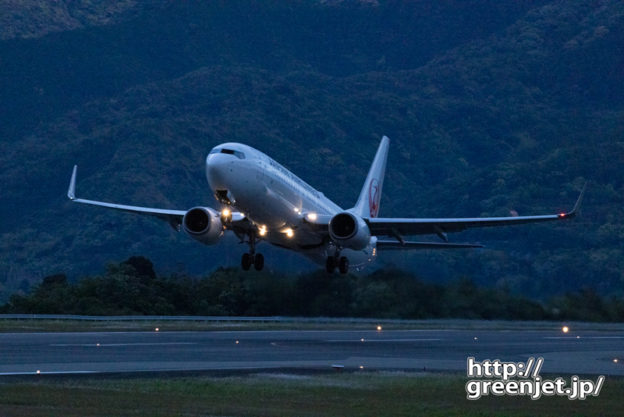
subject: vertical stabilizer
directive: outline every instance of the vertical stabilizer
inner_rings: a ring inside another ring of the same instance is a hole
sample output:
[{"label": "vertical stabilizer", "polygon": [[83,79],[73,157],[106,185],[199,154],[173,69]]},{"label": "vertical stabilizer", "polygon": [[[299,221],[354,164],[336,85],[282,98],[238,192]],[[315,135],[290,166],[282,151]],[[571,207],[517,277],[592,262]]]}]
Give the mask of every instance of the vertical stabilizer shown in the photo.
[{"label": "vertical stabilizer", "polygon": [[356,204],[350,211],[364,218],[372,218],[377,217],[379,210],[382,188],[385,174],[386,164],[389,146],[389,137],[383,136],[380,144]]}]

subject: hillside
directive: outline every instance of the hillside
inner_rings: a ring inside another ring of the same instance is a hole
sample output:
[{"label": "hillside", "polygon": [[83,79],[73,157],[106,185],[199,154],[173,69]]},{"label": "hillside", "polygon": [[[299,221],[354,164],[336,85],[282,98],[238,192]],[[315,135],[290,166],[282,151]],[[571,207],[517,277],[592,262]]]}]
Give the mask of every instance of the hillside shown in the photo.
[{"label": "hillside", "polygon": [[[0,67],[0,147],[1,215],[0,290],[5,296],[52,273],[65,272],[73,276],[101,270],[104,263],[137,254],[149,256],[160,270],[206,272],[222,264],[237,265],[240,251],[235,244],[204,247],[156,221],[69,204],[64,197],[72,165],[79,164],[78,194],[88,198],[182,209],[213,202],[203,174],[203,160],[210,147],[225,141],[240,141],[265,151],[345,208],[354,202],[382,133],[392,140],[381,214],[385,216],[459,216],[527,214],[569,209],[586,179],[590,182],[581,218],[571,223],[471,232],[452,236],[453,241],[482,241],[488,249],[468,252],[425,252],[382,257],[382,263],[412,269],[425,280],[445,281],[468,275],[478,282],[539,296],[589,286],[605,294],[624,291],[623,259],[624,65],[624,4],[618,1],[495,2],[476,1],[412,2],[256,2],[250,1],[153,3],[150,8],[133,7],[131,15],[105,24],[74,26],[29,39],[13,38],[0,42],[0,55],[7,64]],[[276,250],[267,252],[267,265],[284,263],[290,268],[314,268],[300,257]]]}]

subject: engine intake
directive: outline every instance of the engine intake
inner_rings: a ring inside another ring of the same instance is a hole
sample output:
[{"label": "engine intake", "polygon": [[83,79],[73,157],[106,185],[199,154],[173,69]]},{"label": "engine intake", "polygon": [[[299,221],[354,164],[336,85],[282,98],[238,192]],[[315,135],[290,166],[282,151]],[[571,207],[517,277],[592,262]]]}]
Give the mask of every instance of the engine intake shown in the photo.
[{"label": "engine intake", "polygon": [[348,239],[352,237],[356,234],[357,230],[357,224],[354,216],[348,213],[340,213],[332,218],[330,222],[330,230],[333,235],[332,237],[343,240],[344,239]]},{"label": "engine intake", "polygon": [[370,232],[368,227],[363,219],[348,212],[344,212],[336,215],[329,221],[329,234],[333,241],[343,247],[358,250],[363,249],[370,243]]},{"label": "engine intake", "polygon": [[183,228],[193,238],[205,244],[209,245],[217,243],[220,238],[223,234],[223,226],[218,212],[210,208],[204,207],[196,207],[187,211],[183,219]]}]

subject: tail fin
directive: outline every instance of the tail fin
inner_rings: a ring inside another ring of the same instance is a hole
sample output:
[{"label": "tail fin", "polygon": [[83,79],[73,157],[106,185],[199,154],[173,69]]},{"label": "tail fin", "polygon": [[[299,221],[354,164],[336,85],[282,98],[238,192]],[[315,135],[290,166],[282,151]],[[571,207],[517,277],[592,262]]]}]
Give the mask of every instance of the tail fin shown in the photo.
[{"label": "tail fin", "polygon": [[389,137],[383,136],[365,182],[362,189],[356,204],[350,211],[364,218],[374,218],[378,215],[384,177],[389,146]]}]

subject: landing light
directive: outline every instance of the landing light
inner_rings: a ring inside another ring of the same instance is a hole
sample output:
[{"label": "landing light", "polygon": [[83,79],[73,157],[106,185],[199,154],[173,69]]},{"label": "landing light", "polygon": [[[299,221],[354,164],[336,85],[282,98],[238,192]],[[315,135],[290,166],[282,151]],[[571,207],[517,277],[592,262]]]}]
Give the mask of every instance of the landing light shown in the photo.
[{"label": "landing light", "polygon": [[318,217],[316,213],[315,212],[311,212],[307,214],[307,216],[308,220],[313,222],[317,220]]},{"label": "landing light", "polygon": [[221,212],[221,218],[226,222],[231,220],[231,216],[232,214],[230,209],[226,208],[224,208]]},{"label": "landing light", "polygon": [[382,326],[380,325],[379,325],[376,327],[377,331],[381,331],[382,330]]},{"label": "landing light", "polygon": [[562,328],[562,332],[564,333],[568,333],[569,331],[569,327],[567,326],[563,326]]},{"label": "landing light", "polygon": [[294,236],[294,232],[291,228],[287,228],[283,230],[283,234],[284,232],[288,238],[292,238]]},{"label": "landing light", "polygon": [[267,229],[265,225],[261,225],[263,226],[260,226],[258,231],[260,236],[265,236],[267,233]]}]

